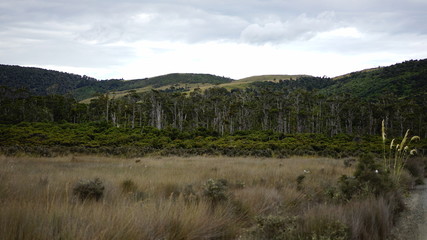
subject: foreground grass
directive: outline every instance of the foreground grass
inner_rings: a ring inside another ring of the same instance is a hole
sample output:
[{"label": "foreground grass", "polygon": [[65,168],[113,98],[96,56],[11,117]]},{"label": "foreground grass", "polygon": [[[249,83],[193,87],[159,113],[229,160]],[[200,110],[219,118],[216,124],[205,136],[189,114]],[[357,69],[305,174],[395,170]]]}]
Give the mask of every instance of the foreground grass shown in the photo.
[{"label": "foreground grass", "polygon": [[[337,182],[342,175],[352,175],[354,168],[344,166],[342,160],[322,158],[299,158],[277,159],[206,157],[179,158],[175,157],[131,159],[106,158],[89,156],[46,158],[12,157],[1,156],[0,164],[0,239],[238,239],[384,239],[392,226],[394,203],[385,197],[356,199],[346,202],[338,201]],[[79,201],[73,194],[73,188],[79,180],[99,178],[105,186],[104,197],[99,201]],[[213,194],[224,194],[223,199],[209,197],[206,193],[208,180],[225,182],[224,191]]]}]

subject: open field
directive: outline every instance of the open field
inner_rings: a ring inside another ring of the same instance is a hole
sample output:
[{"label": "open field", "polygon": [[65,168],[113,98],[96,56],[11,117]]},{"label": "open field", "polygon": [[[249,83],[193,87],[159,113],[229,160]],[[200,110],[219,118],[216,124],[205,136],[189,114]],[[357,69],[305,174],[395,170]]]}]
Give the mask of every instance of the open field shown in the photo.
[{"label": "open field", "polygon": [[[374,239],[383,239],[391,227],[393,201],[385,197],[370,197],[343,201],[339,201],[338,180],[343,175],[352,175],[354,167],[345,167],[342,160],[323,158],[290,158],[286,159],[260,158],[195,157],[185,158],[178,157],[126,159],[85,156],[72,156],[52,158],[10,157],[1,156],[0,164],[0,239],[279,239],[366,239],[369,235]],[[98,177],[105,188],[102,198],[98,201],[88,199],[81,201],[72,192],[79,180],[92,180]]]}]

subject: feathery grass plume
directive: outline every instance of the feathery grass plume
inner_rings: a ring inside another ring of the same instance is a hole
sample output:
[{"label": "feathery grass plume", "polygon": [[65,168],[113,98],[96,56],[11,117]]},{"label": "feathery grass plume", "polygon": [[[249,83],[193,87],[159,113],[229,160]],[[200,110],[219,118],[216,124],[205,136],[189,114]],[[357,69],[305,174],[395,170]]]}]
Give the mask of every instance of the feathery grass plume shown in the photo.
[{"label": "feathery grass plume", "polygon": [[399,144],[394,145],[395,139],[392,139],[389,148],[389,153],[387,158],[385,148],[387,147],[385,146],[386,138],[386,132],[384,120],[382,120],[381,126],[383,146],[383,150],[384,166],[385,170],[391,172],[395,178],[397,182],[399,182],[400,176],[405,165],[407,161],[410,156],[416,153],[415,149],[410,150],[410,142],[420,140],[420,136],[412,136],[408,142],[408,137],[410,129],[407,130],[402,140]]},{"label": "feathery grass plume", "polygon": [[408,136],[410,130],[408,129],[406,132],[402,141],[400,144],[399,152],[400,151],[402,151],[404,147],[407,140]]},{"label": "feathery grass plume", "polygon": [[415,141],[421,140],[420,139],[420,137],[418,136],[413,136],[410,141],[410,142]]},{"label": "feathery grass plume", "polygon": [[395,139],[392,139],[391,143],[390,144],[390,150],[392,150],[392,147],[393,149]]},{"label": "feathery grass plume", "polygon": [[412,149],[410,152],[410,155],[414,155],[418,152],[417,151],[416,149]]}]

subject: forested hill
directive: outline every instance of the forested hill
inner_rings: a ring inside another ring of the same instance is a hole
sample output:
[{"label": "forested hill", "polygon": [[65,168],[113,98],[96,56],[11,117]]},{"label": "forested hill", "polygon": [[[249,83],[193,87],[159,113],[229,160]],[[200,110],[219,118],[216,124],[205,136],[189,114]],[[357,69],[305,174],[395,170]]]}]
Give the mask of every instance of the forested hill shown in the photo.
[{"label": "forested hill", "polygon": [[[194,74],[190,73],[184,74],[177,73],[149,78],[130,80],[120,80],[114,79],[100,81],[89,77],[38,68],[0,65],[0,86],[5,86],[14,90],[26,88],[32,95],[42,96],[56,94],[62,95],[70,94],[78,100],[90,98],[96,95],[112,92],[116,92],[116,96],[124,96],[131,90],[140,93],[153,89],[176,92],[189,91],[198,87],[205,89],[215,86],[223,87],[229,90],[236,88],[266,88],[279,90],[304,89],[309,91],[317,90],[322,94],[328,95],[351,94],[356,97],[373,100],[383,97],[391,96],[401,98],[423,99],[427,97],[427,59],[421,60],[412,60],[386,67],[382,67],[350,73],[336,78],[323,78],[300,75],[292,76],[283,75],[271,76],[257,76],[255,81],[235,81],[229,78],[206,74]],[[274,77],[274,81],[265,80]]]},{"label": "forested hill", "polygon": [[393,97],[403,99],[414,99],[419,100],[427,97],[427,59],[422,60],[412,60],[390,66],[364,70],[347,74],[334,78],[302,76],[292,81],[284,80],[264,82],[255,82],[250,85],[256,88],[266,88],[280,90],[301,89],[310,90],[317,90],[322,94],[330,96],[335,95],[350,94],[350,95],[368,100],[374,100],[386,97]]},{"label": "forested hill", "polygon": [[321,91],[324,93],[331,94],[351,93],[358,97],[373,99],[383,96],[388,96],[393,95],[400,98],[415,98],[427,95],[427,59],[421,60],[412,60],[386,67],[382,67],[368,70],[351,73],[340,77],[335,78],[336,83]]},{"label": "forested hill", "polygon": [[76,89],[73,94],[76,98],[80,100],[92,97],[93,96],[98,93],[116,92],[134,90],[137,92],[143,92],[152,89],[166,88],[179,90],[187,90],[180,85],[193,84],[208,84],[214,86],[220,84],[232,82],[234,79],[207,74],[179,73],[175,73],[149,78],[130,80],[109,80],[99,81],[93,84]]},{"label": "forested hill", "polygon": [[58,94],[59,95],[70,94],[79,100],[91,97],[96,94],[102,94],[107,92],[131,90],[147,87],[154,88],[158,88],[166,86],[172,86],[175,84],[194,84],[194,83],[215,85],[219,84],[232,82],[232,79],[208,74],[171,74],[150,78],[131,80],[127,81],[114,79],[100,81],[90,77],[39,68],[14,66],[4,65],[0,65],[0,86],[5,86],[12,89],[27,89],[31,94],[41,96]]},{"label": "forested hill", "polygon": [[41,96],[46,95],[51,95],[56,94],[61,95],[69,93],[78,88],[96,83],[96,79],[85,76],[44,69],[31,67],[25,67],[5,65],[0,65],[0,86],[5,86],[14,89],[26,89],[32,94]]}]

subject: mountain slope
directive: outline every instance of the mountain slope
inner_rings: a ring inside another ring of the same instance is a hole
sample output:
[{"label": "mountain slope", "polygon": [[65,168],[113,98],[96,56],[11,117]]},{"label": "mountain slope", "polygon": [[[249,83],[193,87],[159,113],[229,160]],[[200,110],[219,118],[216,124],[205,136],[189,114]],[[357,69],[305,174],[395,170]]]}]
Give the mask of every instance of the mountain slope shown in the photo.
[{"label": "mountain slope", "polygon": [[25,67],[5,65],[0,65],[0,86],[4,86],[15,89],[25,88],[33,94],[38,95],[60,94],[60,95],[69,93],[75,89],[92,84],[97,82],[97,80],[86,76],[81,76],[79,75],[44,69],[31,67]]},{"label": "mountain slope", "polygon": [[178,84],[199,84],[216,85],[224,83],[229,83],[233,81],[232,79],[208,74],[170,74],[149,78],[124,81],[115,79],[101,81],[85,76],[38,68],[3,65],[0,65],[0,86],[5,86],[14,89],[18,89],[25,88],[35,95],[45,95],[58,94],[60,95],[69,94],[73,95],[76,99],[80,100],[89,98],[98,93],[104,93],[114,91],[125,91],[145,88],[149,89],[154,88],[171,87]]},{"label": "mountain slope", "polygon": [[371,99],[386,95],[392,94],[400,98],[413,98],[427,94],[427,59],[422,60],[413,60],[391,65],[391,66],[365,70],[348,74],[335,78],[336,83],[321,91],[324,93],[331,94],[350,93],[363,98]]}]

